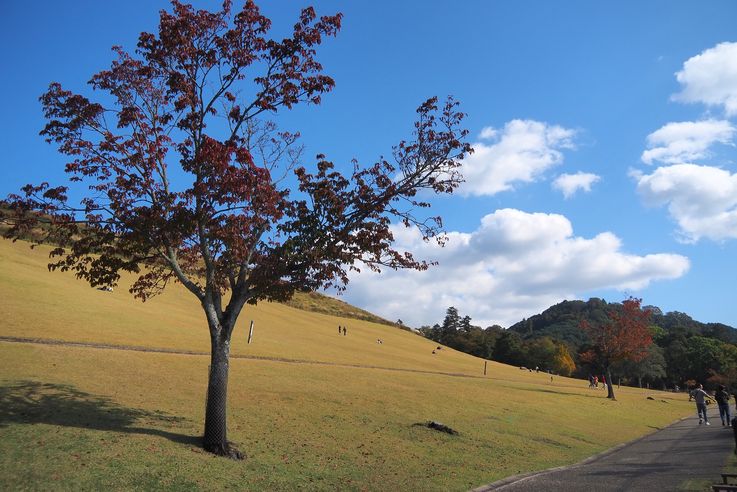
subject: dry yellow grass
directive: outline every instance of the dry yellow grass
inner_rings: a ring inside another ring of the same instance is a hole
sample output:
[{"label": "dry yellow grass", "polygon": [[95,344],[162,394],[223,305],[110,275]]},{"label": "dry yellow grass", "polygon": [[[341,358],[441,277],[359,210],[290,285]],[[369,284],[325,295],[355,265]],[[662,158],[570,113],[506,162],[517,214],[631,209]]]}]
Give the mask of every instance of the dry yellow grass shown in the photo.
[{"label": "dry yellow grass", "polygon": [[[132,277],[124,277],[119,288],[111,293],[91,288],[68,273],[48,273],[46,269],[48,248],[40,247],[30,250],[27,243],[0,241],[0,295],[4,301],[0,309],[0,317],[5,320],[0,335],[153,347],[182,350],[209,351],[209,337],[203,313],[195,298],[180,285],[174,285],[162,295],[144,303],[134,300],[126,290]],[[434,343],[400,329],[360,320],[348,319],[295,309],[281,304],[262,303],[245,307],[233,336],[232,354],[394,367],[398,368],[479,374],[484,368],[478,359],[449,349],[433,356]],[[246,344],[250,320],[255,323],[253,344]],[[337,325],[347,326],[347,336],[338,335]],[[381,345],[376,343],[377,337],[385,341]]]},{"label": "dry yellow grass", "polygon": [[[589,390],[585,381],[528,372],[490,361],[486,378],[481,360],[446,348],[432,355],[435,344],[416,335],[388,326],[301,311],[274,303],[247,309],[235,334],[234,355],[304,360],[300,363],[272,360],[232,359],[229,392],[229,436],[250,456],[244,463],[214,458],[200,451],[196,443],[203,419],[208,357],[0,342],[0,488],[100,490],[106,489],[393,490],[465,490],[512,474],[570,463],[663,426],[692,411],[684,396],[621,387],[616,403],[607,400],[603,391]],[[147,304],[137,303],[121,287],[111,294],[92,289],[68,275],[46,272],[44,250],[29,251],[26,244],[1,241],[0,246],[0,335],[204,351],[208,351],[205,323],[192,296],[178,287]],[[449,436],[412,424],[436,419],[460,431],[460,436]],[[256,320],[254,344],[245,344],[249,319]],[[337,334],[338,324],[349,327],[346,337]]]}]

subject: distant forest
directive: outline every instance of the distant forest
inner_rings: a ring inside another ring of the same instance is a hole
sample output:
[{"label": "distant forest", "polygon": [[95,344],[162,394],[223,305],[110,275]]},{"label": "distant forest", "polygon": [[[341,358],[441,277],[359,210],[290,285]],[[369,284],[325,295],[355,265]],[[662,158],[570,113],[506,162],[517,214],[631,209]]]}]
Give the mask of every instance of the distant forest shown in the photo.
[{"label": "distant forest", "polygon": [[[420,328],[419,332],[427,338],[472,355],[513,365],[535,368],[567,376],[586,378],[590,375],[601,375],[602,368],[589,365],[583,362],[580,355],[590,349],[590,341],[580,325],[585,320],[591,324],[606,322],[611,311],[621,309],[621,304],[593,298],[587,301],[565,301],[549,308],[542,313],[521,321],[506,329],[496,325],[484,328],[473,325],[470,317],[461,315],[455,307],[449,307],[442,323]],[[639,362],[625,361],[612,367],[613,382],[627,385],[663,389],[684,388],[700,382],[710,389],[721,383],[737,390],[737,330],[730,326],[718,323],[700,323],[681,311],[664,313],[656,306],[643,306],[651,312],[650,324],[653,340],[647,356]]]}]

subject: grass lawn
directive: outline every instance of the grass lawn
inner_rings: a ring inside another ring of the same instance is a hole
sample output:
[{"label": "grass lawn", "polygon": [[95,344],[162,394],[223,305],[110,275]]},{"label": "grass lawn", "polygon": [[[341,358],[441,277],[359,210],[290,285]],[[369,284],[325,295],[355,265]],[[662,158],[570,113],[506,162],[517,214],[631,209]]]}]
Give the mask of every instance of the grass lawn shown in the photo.
[{"label": "grass lawn", "polygon": [[[588,390],[586,381],[550,376],[491,362],[484,377],[482,360],[445,348],[432,356],[433,342],[394,327],[265,303],[244,312],[233,346],[233,354],[262,359],[232,359],[229,386],[229,436],[249,457],[241,462],[212,457],[198,447],[204,416],[208,357],[0,341],[0,490],[200,489],[295,490],[466,490],[510,475],[573,462],[666,425],[693,410],[682,395],[627,388],[617,390],[617,401],[607,401],[604,391]],[[44,249],[28,250],[26,244],[0,241],[0,335],[202,351],[209,350],[205,323],[192,296],[178,288],[142,305],[120,288],[111,294],[92,289],[67,274],[46,272]],[[412,424],[440,420],[460,433],[455,437]],[[256,320],[254,343],[245,344],[249,320]],[[348,336],[337,335],[337,325],[348,325]]]}]

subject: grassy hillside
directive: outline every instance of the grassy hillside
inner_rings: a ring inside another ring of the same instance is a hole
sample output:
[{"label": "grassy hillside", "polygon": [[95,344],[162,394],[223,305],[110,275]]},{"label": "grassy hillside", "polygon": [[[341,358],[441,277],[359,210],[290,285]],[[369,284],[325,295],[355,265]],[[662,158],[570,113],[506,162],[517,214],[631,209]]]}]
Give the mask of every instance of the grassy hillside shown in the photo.
[{"label": "grassy hillside", "polygon": [[344,318],[363,320],[392,326],[396,326],[396,324],[371,313],[351,305],[344,301],[315,292],[297,292],[292,299],[286,302],[288,306],[307,311],[326,314]]},{"label": "grassy hillside", "polygon": [[[0,317],[3,321],[1,336],[25,337],[205,352],[209,352],[209,335],[204,315],[195,298],[180,285],[175,285],[160,296],[144,303],[132,299],[125,286],[131,283],[131,277],[124,277],[120,287],[111,293],[91,288],[84,282],[76,280],[73,275],[47,271],[47,250],[40,247],[30,250],[27,243],[1,240],[0,245],[0,299]],[[349,319],[301,310],[278,304],[262,303],[255,307],[246,306],[233,335],[232,355],[289,359],[473,374],[480,374],[484,364],[471,356],[449,350],[440,357],[433,356],[434,343],[399,329],[361,320]],[[251,319],[255,323],[253,344],[246,344]],[[338,335],[337,325],[347,326],[347,336]],[[375,342],[381,337],[385,342],[380,345]]]},{"label": "grassy hillside", "polygon": [[[229,438],[249,455],[244,463],[216,458],[201,451],[197,444],[204,416],[207,357],[72,346],[0,342],[0,489],[117,489],[382,490],[465,490],[512,474],[569,463],[651,431],[693,411],[683,396],[621,388],[616,403],[605,400],[603,391],[588,390],[584,381],[547,376],[491,362],[484,377],[484,361],[446,348],[433,355],[434,343],[394,327],[265,303],[245,311],[234,335],[229,392]],[[132,299],[122,287],[111,293],[95,290],[65,274],[47,272],[44,249],[29,250],[27,244],[0,241],[0,337],[24,337],[201,352],[209,351],[206,324],[192,295],[177,287],[144,305]],[[461,432],[455,437],[412,424],[438,420]],[[249,320],[256,321],[253,344],[246,343]],[[337,335],[338,324],[348,326],[347,336]]]}]

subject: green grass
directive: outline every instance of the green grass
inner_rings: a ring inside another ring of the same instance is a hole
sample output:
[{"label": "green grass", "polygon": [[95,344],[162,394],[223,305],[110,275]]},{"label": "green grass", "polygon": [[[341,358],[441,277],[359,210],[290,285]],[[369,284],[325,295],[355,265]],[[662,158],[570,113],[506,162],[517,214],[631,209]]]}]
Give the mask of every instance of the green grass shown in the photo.
[{"label": "green grass", "polygon": [[[484,378],[483,361],[449,349],[431,353],[436,344],[395,327],[294,309],[287,306],[267,303],[245,311],[233,342],[233,354],[263,359],[232,359],[229,386],[229,436],[249,457],[241,462],[215,458],[198,447],[204,415],[207,357],[65,346],[0,342],[0,490],[59,490],[142,489],[203,490],[234,488],[252,490],[465,490],[514,474],[571,463],[669,424],[692,410],[684,396],[622,387],[615,402],[608,401],[603,391],[589,390],[585,381],[533,373],[491,362]],[[97,291],[67,275],[45,271],[45,251],[3,241],[0,246],[0,335],[199,351],[209,350],[205,323],[192,296],[177,288],[146,304],[135,302],[121,287],[112,293]],[[440,421],[460,432],[456,437],[413,425],[430,420]],[[252,318],[256,323],[254,343],[246,344],[247,325]],[[348,336],[337,335],[337,325],[348,325]]]}]

